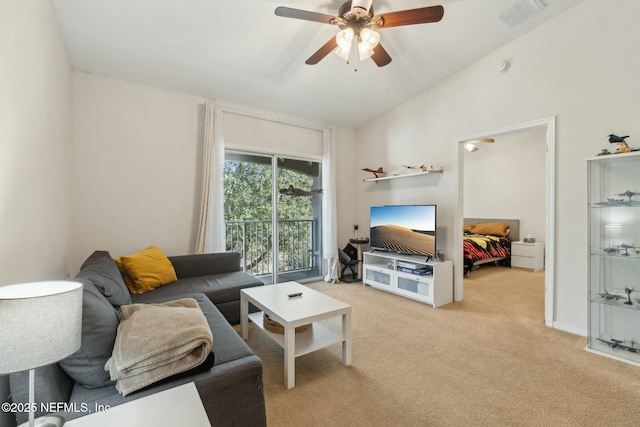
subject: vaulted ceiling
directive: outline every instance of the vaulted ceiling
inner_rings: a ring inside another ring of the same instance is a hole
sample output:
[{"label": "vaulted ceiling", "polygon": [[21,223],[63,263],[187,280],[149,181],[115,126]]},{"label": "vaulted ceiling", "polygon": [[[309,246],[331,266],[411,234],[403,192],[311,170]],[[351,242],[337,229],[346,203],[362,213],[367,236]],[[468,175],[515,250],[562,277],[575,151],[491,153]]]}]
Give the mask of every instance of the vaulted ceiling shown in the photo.
[{"label": "vaulted ceiling", "polygon": [[[379,68],[370,59],[350,64],[331,53],[316,65],[306,65],[304,61],[339,31],[336,26],[275,16],[274,9],[282,5],[336,16],[343,0],[54,0],[63,37],[73,66],[88,72],[132,82],[196,95],[335,125],[356,127],[425,90],[443,79],[577,4],[580,0],[373,0],[374,13],[379,14],[441,4],[445,10],[443,19],[437,23],[380,29],[381,43],[393,59],[389,65]],[[517,11],[529,10],[535,3],[545,6],[523,18]],[[505,12],[518,23],[507,24],[499,17]]]}]

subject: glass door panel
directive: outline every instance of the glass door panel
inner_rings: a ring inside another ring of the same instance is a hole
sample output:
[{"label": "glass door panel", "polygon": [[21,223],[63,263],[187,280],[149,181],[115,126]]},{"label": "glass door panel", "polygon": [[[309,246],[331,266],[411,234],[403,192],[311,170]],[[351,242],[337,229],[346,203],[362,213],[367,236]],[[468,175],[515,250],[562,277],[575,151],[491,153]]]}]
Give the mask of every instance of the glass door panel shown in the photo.
[{"label": "glass door panel", "polygon": [[259,277],[266,283],[273,283],[273,262],[274,258],[273,249],[273,174],[272,157],[230,152],[226,152],[224,168],[224,212],[226,239],[226,250],[241,253],[243,270],[255,276]]},{"label": "glass door panel", "polygon": [[225,155],[224,178],[224,189],[225,197],[224,208],[226,243],[226,250],[242,253],[243,270],[259,278],[266,284],[288,281],[307,281],[320,279],[322,275],[322,214],[321,163],[310,161],[239,152],[227,151]]},{"label": "glass door panel", "polygon": [[278,238],[277,253],[277,282],[279,282],[321,278],[322,257],[321,236],[322,188],[321,164],[317,162],[279,157],[277,161],[277,185],[278,189],[277,218],[277,234]]}]

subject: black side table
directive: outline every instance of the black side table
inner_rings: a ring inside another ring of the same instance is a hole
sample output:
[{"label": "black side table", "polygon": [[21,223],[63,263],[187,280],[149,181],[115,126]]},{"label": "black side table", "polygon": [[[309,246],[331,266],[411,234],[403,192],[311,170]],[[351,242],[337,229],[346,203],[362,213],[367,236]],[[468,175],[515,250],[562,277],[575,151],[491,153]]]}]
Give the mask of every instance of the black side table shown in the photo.
[{"label": "black side table", "polygon": [[363,238],[359,238],[349,239],[349,242],[357,247],[357,251],[358,267],[357,266],[358,274],[358,278],[356,278],[356,281],[362,280],[362,252],[361,245],[366,244],[370,241],[368,237],[361,237]]}]

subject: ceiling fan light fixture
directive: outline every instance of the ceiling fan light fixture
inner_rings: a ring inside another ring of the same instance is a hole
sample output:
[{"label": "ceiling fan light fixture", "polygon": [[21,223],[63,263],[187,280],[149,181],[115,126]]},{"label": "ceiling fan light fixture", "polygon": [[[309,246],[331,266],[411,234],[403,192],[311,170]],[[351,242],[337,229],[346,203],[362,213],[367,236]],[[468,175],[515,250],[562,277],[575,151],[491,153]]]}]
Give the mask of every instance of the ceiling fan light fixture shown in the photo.
[{"label": "ceiling fan light fixture", "polygon": [[334,51],[336,55],[337,55],[346,61],[349,62],[351,47],[349,44],[348,46],[344,47],[338,46]]},{"label": "ceiling fan light fixture", "polygon": [[[377,67],[383,67],[391,63],[391,57],[388,53],[379,43],[380,38],[375,32],[363,31],[372,28],[385,28],[439,22],[444,14],[444,6],[429,6],[392,12],[376,15],[372,6],[373,0],[347,0],[339,7],[337,15],[332,15],[287,7],[280,6],[275,9],[275,15],[283,17],[310,21],[337,26],[343,30],[334,38],[330,39],[304,62],[309,65],[315,65],[332,51],[344,57],[357,49],[362,51],[363,56],[373,53],[371,57]],[[352,40],[353,45],[365,41],[364,47],[346,47],[349,41],[348,33],[354,39],[354,31],[359,38]],[[356,62],[359,57],[354,55]],[[340,52],[337,48],[340,42]],[[353,32],[348,31],[350,27]]]},{"label": "ceiling fan light fixture", "polygon": [[373,50],[366,47],[363,43],[359,43],[358,46],[359,58],[361,61],[366,59],[372,56],[374,52]]},{"label": "ceiling fan light fixture", "polygon": [[367,49],[371,50],[375,48],[379,44],[380,38],[380,34],[368,28],[363,28],[359,34],[360,45],[364,45]]},{"label": "ceiling fan light fixture", "polygon": [[336,36],[336,42],[339,48],[345,48],[347,47],[350,48],[355,34],[353,29],[349,27],[339,32]]},{"label": "ceiling fan light fixture", "polygon": [[334,52],[346,61],[349,61],[350,54],[355,34],[353,29],[349,27],[341,31],[336,35],[336,39],[337,47]]}]

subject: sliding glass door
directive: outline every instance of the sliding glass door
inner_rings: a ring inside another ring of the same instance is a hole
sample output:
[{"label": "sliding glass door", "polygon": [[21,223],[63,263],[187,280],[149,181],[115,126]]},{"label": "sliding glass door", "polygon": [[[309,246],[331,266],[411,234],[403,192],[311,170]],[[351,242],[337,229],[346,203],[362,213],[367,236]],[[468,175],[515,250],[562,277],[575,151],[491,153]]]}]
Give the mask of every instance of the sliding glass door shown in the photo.
[{"label": "sliding glass door", "polygon": [[321,162],[234,151],[226,151],[225,156],[224,178],[226,246],[228,250],[241,252],[244,270],[260,278],[264,283],[275,283],[294,280],[306,281],[319,279],[322,275],[321,215],[322,209]]}]

